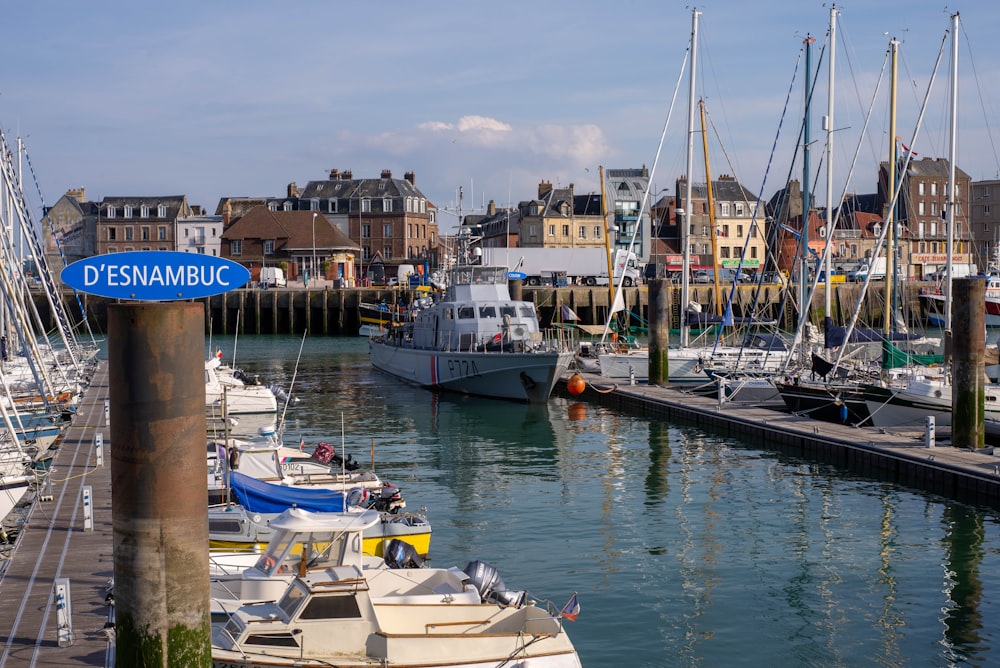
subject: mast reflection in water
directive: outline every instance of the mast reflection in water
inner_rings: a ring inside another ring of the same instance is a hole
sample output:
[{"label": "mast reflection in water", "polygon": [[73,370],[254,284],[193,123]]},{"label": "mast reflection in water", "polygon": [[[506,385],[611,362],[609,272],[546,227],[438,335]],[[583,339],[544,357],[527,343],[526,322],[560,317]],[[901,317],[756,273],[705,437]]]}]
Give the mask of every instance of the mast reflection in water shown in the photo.
[{"label": "mast reflection in water", "polygon": [[[1000,530],[995,512],[972,508],[917,491],[856,477],[829,466],[777,454],[764,444],[738,441],[688,426],[614,413],[585,401],[556,398],[542,406],[446,396],[404,385],[371,369],[363,338],[306,339],[293,390],[303,403],[289,411],[285,442],[313,446],[322,439],[340,446],[342,422],[346,451],[367,464],[373,451],[379,476],[402,487],[411,509],[425,506],[435,529],[430,552],[435,566],[462,565],[479,558],[497,567],[508,585],[560,605],[578,591],[582,614],[567,626],[585,666],[742,665],[893,665],[1000,664],[989,630],[1000,625],[1000,572],[985,565],[1000,555]],[[293,338],[243,336],[238,339],[238,365],[288,387],[301,341]],[[230,361],[232,338],[217,342]]]}]

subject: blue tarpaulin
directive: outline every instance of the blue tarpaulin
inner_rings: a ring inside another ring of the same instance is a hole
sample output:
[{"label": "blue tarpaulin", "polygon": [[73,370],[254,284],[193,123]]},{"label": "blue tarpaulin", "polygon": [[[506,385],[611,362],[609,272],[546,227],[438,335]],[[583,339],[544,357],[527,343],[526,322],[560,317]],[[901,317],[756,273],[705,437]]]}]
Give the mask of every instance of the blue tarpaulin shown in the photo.
[{"label": "blue tarpaulin", "polygon": [[237,502],[249,512],[258,513],[280,513],[292,507],[296,507],[313,512],[345,512],[345,494],[338,491],[314,488],[298,488],[265,482],[233,470],[230,474],[230,487]]}]

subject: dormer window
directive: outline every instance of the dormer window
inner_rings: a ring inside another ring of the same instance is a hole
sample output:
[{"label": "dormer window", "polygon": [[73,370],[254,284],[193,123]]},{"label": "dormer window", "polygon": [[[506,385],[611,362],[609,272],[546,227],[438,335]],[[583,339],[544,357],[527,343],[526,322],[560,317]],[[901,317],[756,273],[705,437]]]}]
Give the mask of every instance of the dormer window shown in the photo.
[{"label": "dormer window", "polygon": [[106,210],[106,218],[112,218],[112,219],[116,217],[116,207],[114,206],[108,206]]},{"label": "dormer window", "polygon": [[392,212],[392,200],[388,198],[384,198],[382,201],[383,212]]},{"label": "dormer window", "polygon": [[167,215],[167,208],[165,204],[160,204],[157,208],[157,216],[164,219]]},{"label": "dormer window", "polygon": [[149,216],[149,207],[146,205],[142,205],[140,208],[140,217],[143,218],[148,218]]},{"label": "dormer window", "polygon": [[124,218],[129,218],[133,217],[133,210],[132,206],[128,205],[125,205],[124,210]]}]

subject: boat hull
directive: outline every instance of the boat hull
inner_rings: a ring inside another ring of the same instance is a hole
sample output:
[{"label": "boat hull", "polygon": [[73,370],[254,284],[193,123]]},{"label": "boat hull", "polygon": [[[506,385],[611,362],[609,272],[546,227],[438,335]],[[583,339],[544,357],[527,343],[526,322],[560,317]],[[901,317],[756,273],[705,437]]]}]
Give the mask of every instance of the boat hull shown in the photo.
[{"label": "boat hull", "polygon": [[573,358],[571,351],[521,352],[454,352],[425,350],[392,345],[376,340],[371,340],[369,346],[372,364],[376,369],[394,376],[408,383],[426,388],[494,398],[533,403],[546,402],[559,379],[567,370]]}]

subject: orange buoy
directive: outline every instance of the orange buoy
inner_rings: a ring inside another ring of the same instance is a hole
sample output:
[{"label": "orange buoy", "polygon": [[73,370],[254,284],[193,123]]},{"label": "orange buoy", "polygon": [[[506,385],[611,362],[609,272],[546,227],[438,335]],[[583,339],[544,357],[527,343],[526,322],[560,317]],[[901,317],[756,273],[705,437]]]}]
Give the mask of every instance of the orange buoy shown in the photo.
[{"label": "orange buoy", "polygon": [[586,383],[580,374],[575,374],[567,381],[567,388],[570,394],[574,395],[578,395],[582,394],[586,387]]}]

